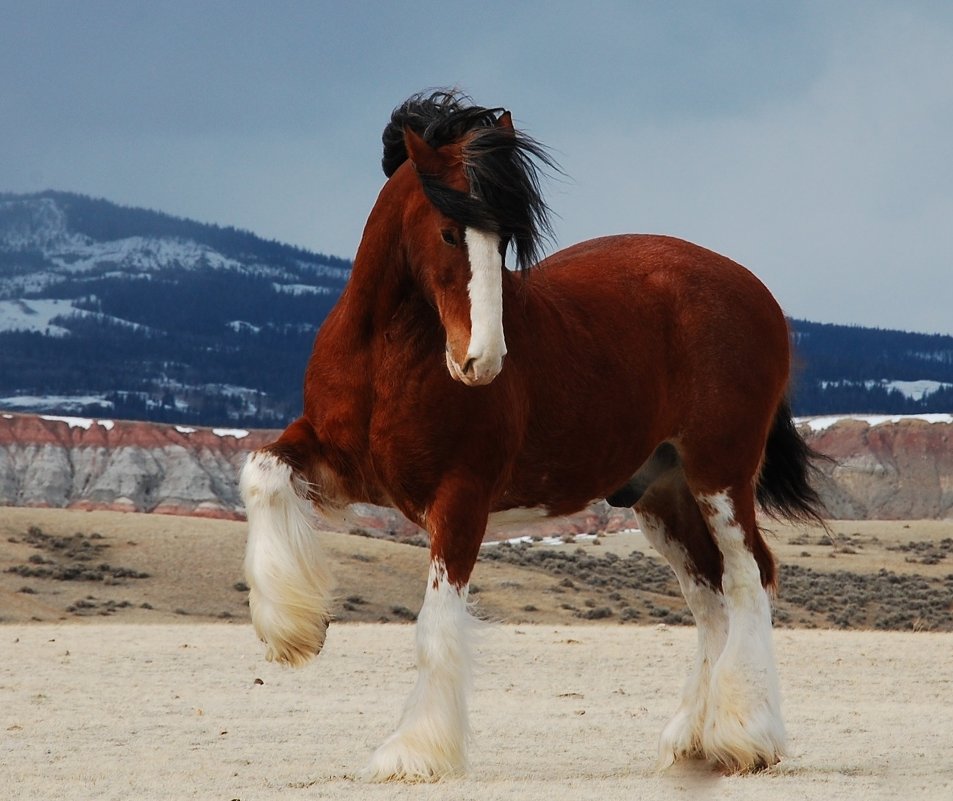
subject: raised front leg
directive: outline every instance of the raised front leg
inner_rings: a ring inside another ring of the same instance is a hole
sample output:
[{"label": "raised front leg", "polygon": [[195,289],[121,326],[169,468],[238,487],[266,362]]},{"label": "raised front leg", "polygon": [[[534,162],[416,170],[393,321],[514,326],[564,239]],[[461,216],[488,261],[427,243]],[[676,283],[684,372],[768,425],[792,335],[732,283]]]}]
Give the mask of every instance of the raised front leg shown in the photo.
[{"label": "raised front leg", "polygon": [[480,494],[471,488],[458,485],[446,489],[427,513],[427,520],[431,541],[431,560],[425,596],[416,625],[417,682],[407,702],[397,730],[376,750],[363,774],[370,781],[405,780],[413,781],[432,780],[464,773],[467,766],[466,750],[469,731],[466,696],[471,682],[471,633],[477,621],[468,612],[467,595],[469,578],[486,528],[488,509]]},{"label": "raised front leg", "polygon": [[248,536],[245,560],[245,574],[250,588],[249,601],[251,616],[257,634],[267,646],[267,659],[296,666],[303,664],[322,650],[331,613],[332,579],[318,541],[316,516],[309,495],[313,485],[301,467],[312,465],[315,459],[313,434],[307,421],[300,420],[290,425],[276,443],[250,454],[241,473],[240,486],[248,517]]}]

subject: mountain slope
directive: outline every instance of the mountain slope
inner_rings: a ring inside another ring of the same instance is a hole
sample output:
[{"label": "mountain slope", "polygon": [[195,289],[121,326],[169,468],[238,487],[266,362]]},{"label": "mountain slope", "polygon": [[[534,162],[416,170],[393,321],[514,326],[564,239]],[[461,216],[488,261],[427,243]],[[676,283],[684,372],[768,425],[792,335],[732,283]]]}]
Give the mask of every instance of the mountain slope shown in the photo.
[{"label": "mountain slope", "polygon": [[[351,269],[348,261],[264,240],[246,231],[204,224],[64,192],[46,192],[32,195],[0,194],[0,408],[193,424],[282,427],[301,412],[301,378],[318,327],[342,291]],[[797,359],[792,403],[797,414],[947,412],[953,410],[953,337],[824,324],[792,320]]]},{"label": "mountain slope", "polygon": [[953,411],[953,337],[852,326],[825,324],[796,320],[792,322],[796,357],[794,406],[799,414],[833,414],[846,412],[903,414]]},{"label": "mountain slope", "polygon": [[121,417],[201,423],[281,424],[300,410],[300,378],[316,330],[342,290],[349,274],[349,262],[260,239],[249,233],[197,223],[70,194],[50,192],[25,196],[0,195],[0,404],[4,407],[106,413]]}]

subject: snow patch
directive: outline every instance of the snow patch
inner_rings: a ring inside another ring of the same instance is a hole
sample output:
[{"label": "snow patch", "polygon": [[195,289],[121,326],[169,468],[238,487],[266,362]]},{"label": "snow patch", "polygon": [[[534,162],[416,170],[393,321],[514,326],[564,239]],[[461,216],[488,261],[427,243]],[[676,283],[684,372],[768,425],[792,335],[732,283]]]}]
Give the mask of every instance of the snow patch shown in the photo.
[{"label": "snow patch", "polygon": [[67,327],[51,323],[53,319],[59,317],[74,317],[91,318],[101,322],[109,322],[137,330],[149,330],[147,326],[142,325],[98,312],[93,312],[73,305],[74,301],[63,299],[31,299],[18,298],[10,300],[0,300],[0,332],[7,331],[37,332],[56,337],[66,337],[72,333]]},{"label": "snow patch", "polygon": [[64,416],[40,415],[41,419],[52,422],[62,422],[67,424],[71,428],[81,428],[85,430],[89,430],[93,424],[97,424],[109,431],[114,428],[114,422],[111,420],[96,420],[85,418]]},{"label": "snow patch", "polygon": [[333,291],[330,287],[303,284],[285,284],[273,283],[272,285],[275,291],[286,294],[296,295],[295,296],[307,294],[332,295]]},{"label": "snow patch", "polygon": [[64,246],[74,242],[85,244],[89,239],[70,234],[68,230],[66,215],[52,198],[36,198],[25,200],[11,200],[0,202],[0,240],[6,249],[14,251],[19,250],[45,249]]},{"label": "snow patch", "polygon": [[0,398],[0,408],[17,409],[26,411],[57,410],[79,410],[86,406],[95,405],[107,408],[113,408],[113,403],[102,396],[38,396],[17,395]]},{"label": "snow patch", "polygon": [[307,269],[317,276],[331,278],[345,283],[350,278],[350,270],[345,268],[335,267],[323,263],[307,262],[298,260],[297,265],[301,268]]},{"label": "snow patch", "polygon": [[52,324],[51,320],[57,317],[87,313],[71,305],[71,301],[60,299],[16,299],[0,301],[0,331],[16,331],[46,333],[51,336],[60,337],[68,336],[70,332],[67,328]]},{"label": "snow patch", "polygon": [[861,381],[841,380],[819,381],[821,388],[835,387],[864,387],[868,390],[877,387],[881,388],[888,392],[895,391],[914,401],[921,401],[927,396],[940,390],[953,387],[952,383],[926,379],[910,381],[886,379],[872,380]]},{"label": "snow patch", "polygon": [[87,431],[94,423],[93,419],[73,417],[57,416],[41,415],[41,419],[52,422],[62,422],[67,424],[70,429],[75,428],[81,428]]},{"label": "snow patch", "polygon": [[175,426],[176,431],[180,433],[185,435],[189,435],[195,433],[196,429],[191,427],[179,426]]},{"label": "snow patch", "polygon": [[261,327],[242,320],[234,320],[226,323],[226,327],[236,332],[249,331],[256,333],[261,332]]},{"label": "snow patch", "polygon": [[74,244],[70,247],[68,261],[63,254],[53,253],[51,260],[65,272],[78,273],[97,271],[110,264],[122,265],[124,274],[128,268],[144,272],[172,267],[226,269],[240,269],[244,266],[209,247],[190,240],[134,236],[105,242],[94,242],[78,247]]},{"label": "snow patch", "polygon": [[852,420],[864,422],[872,427],[888,423],[896,423],[908,420],[918,420],[930,423],[953,423],[953,414],[941,413],[926,413],[910,415],[831,415],[827,416],[794,418],[797,425],[806,425],[814,432],[820,432],[843,420]]},{"label": "snow patch", "polygon": [[927,395],[935,393],[939,390],[951,387],[953,384],[932,380],[903,381],[897,380],[880,382],[888,390],[895,390],[915,401],[920,401]]},{"label": "snow patch", "polygon": [[239,429],[213,428],[212,431],[214,435],[221,437],[232,437],[239,439],[246,437],[249,433],[247,430]]},{"label": "snow patch", "polygon": [[[567,544],[565,537],[571,536],[574,542],[583,542],[595,540],[599,534],[572,534],[549,536],[537,538],[528,535],[496,541],[488,541],[481,544],[481,548],[494,547],[504,543],[509,545],[530,544],[550,546],[555,546]],[[612,533],[627,535],[641,535],[641,529],[625,529]]]}]

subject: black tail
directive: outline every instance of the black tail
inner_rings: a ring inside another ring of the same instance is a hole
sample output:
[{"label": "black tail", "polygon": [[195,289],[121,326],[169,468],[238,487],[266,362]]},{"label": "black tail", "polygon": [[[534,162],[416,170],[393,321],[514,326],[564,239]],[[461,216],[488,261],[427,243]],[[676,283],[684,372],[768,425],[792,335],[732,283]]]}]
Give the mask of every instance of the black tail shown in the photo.
[{"label": "black tail", "polygon": [[796,429],[787,398],[777,410],[767,442],[764,460],[756,489],[757,500],[766,512],[773,517],[808,523],[818,523],[826,529],[824,505],[811,481],[820,473],[814,462],[830,459],[810,448]]}]

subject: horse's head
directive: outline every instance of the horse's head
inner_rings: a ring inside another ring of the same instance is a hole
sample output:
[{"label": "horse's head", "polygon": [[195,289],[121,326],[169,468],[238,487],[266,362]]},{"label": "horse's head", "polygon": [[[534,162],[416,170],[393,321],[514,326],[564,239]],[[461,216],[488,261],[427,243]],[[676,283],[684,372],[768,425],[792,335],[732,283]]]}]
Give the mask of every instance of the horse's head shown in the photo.
[{"label": "horse's head", "polygon": [[489,384],[501,371],[506,350],[503,326],[503,284],[504,258],[508,243],[513,242],[520,267],[533,263],[543,235],[548,231],[545,205],[541,198],[534,158],[551,163],[540,146],[514,129],[508,111],[463,105],[459,98],[444,92],[424,98],[416,95],[396,110],[385,133],[384,169],[402,188],[401,247],[413,279],[438,313],[446,335],[446,361],[451,377],[470,386]]},{"label": "horse's head", "polygon": [[[502,279],[504,245],[496,221],[487,215],[468,213],[465,208],[455,209],[453,205],[477,207],[462,165],[462,147],[456,143],[434,148],[409,127],[404,132],[406,149],[423,191],[418,193],[417,202],[406,203],[403,224],[403,240],[414,276],[424,293],[436,308],[446,333],[446,361],[451,377],[468,385],[482,385],[491,382],[501,371],[506,350],[502,313]],[[428,197],[436,192],[445,201],[437,205]]]}]

